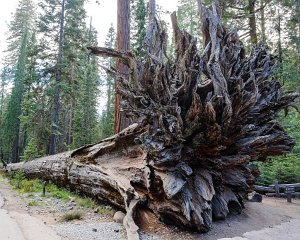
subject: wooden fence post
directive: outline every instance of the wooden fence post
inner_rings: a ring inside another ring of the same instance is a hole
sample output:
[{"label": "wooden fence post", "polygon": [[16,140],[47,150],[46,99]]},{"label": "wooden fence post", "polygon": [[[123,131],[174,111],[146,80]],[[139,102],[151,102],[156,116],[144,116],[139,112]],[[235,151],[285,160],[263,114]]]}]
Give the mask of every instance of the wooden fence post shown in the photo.
[{"label": "wooden fence post", "polygon": [[292,187],[286,186],[285,191],[287,198],[287,202],[290,203],[292,202],[292,194],[295,192],[294,187]]},{"label": "wooden fence post", "polygon": [[280,197],[279,186],[278,181],[277,179],[274,183],[275,192],[275,196],[278,197]]},{"label": "wooden fence post", "polygon": [[43,187],[43,191],[42,196],[45,196],[46,192],[46,187],[48,183],[48,181],[43,181],[43,185],[42,183]]}]

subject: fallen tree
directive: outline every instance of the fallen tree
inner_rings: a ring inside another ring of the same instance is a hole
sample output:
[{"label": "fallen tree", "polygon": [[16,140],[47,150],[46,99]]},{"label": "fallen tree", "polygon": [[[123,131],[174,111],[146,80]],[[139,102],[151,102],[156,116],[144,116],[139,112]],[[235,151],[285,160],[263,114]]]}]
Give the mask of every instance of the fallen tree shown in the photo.
[{"label": "fallen tree", "polygon": [[198,51],[196,39],[178,28],[176,15],[172,13],[172,20],[175,37],[175,59],[168,57],[166,53],[166,33],[156,19],[151,22],[145,42],[149,54],[143,62],[137,60],[133,54],[106,48],[94,47],[89,48],[93,54],[118,58],[130,68],[129,77],[110,69],[106,69],[120,84],[119,92],[122,97],[123,111],[137,122],[120,133],[97,144],[86,146],[76,150],[27,162],[9,165],[9,171],[22,170],[27,177],[51,180],[56,183],[95,197],[127,211],[124,223],[129,239],[138,239],[136,220],[137,213],[146,209],[151,210],[161,221],[189,229],[205,232],[211,228],[213,219],[224,219],[230,211],[241,212],[243,205],[243,198],[253,190],[254,182],[260,171],[250,162],[257,161],[264,161],[270,156],[285,154],[291,151],[294,145],[294,141],[275,120],[279,112],[291,106],[299,95],[295,93],[285,93],[280,83],[271,76],[276,67],[276,58],[266,47],[259,45],[253,48],[251,54],[247,57],[242,43],[239,39],[236,28],[228,32],[221,23],[221,10],[216,2],[212,6],[212,10],[206,9],[199,0],[199,7],[202,17],[202,26],[205,48],[201,56]]}]

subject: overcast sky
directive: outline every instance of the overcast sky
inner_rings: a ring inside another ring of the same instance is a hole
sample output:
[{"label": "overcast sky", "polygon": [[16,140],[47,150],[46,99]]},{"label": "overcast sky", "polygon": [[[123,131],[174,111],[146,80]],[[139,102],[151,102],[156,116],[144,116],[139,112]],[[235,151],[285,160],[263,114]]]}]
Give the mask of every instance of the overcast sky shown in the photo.
[{"label": "overcast sky", "polygon": [[[93,20],[93,25],[97,30],[99,34],[98,39],[100,45],[102,45],[105,39],[106,34],[112,22],[116,27],[117,0],[98,0],[99,4],[96,3],[96,0],[89,0],[86,6],[87,13],[89,17],[92,16]],[[6,41],[7,23],[9,23],[11,19],[12,13],[15,12],[19,0],[0,0],[0,50],[1,54],[6,47]],[[157,4],[161,6],[165,9],[169,11],[174,11],[176,8],[177,0],[156,0]],[[40,0],[33,0],[37,2]]]}]

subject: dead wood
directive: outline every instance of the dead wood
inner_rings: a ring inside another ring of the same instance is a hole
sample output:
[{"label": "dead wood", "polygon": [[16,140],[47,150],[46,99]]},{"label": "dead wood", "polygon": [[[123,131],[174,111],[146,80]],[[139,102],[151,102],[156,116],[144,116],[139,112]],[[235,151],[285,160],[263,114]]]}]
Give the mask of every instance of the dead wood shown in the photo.
[{"label": "dead wood", "polygon": [[128,118],[136,119],[136,123],[120,133],[97,144],[84,147],[74,151],[9,166],[10,170],[22,169],[28,177],[47,179],[108,202],[127,211],[124,222],[129,239],[138,239],[135,214],[143,209],[151,210],[161,221],[189,229],[205,232],[211,228],[213,219],[224,219],[230,211],[241,212],[243,205],[243,198],[253,190],[255,180],[259,173],[256,167],[251,163],[255,161],[264,161],[270,156],[285,154],[292,150],[294,142],[276,120],[279,112],[291,106],[299,95],[295,93],[285,93],[280,83],[271,76],[276,67],[276,57],[263,45],[254,46],[250,55],[246,57],[244,48],[235,28],[229,31],[221,24],[221,10],[217,3],[213,3],[211,11],[199,2],[199,7],[202,17],[202,28],[205,45],[203,53],[199,53],[196,39],[178,27],[176,15],[172,13],[172,21],[175,37],[175,58],[168,57],[166,53],[166,34],[157,20],[151,22],[146,40],[148,55],[143,63],[138,61],[133,54],[100,47],[89,47],[93,54],[118,58],[130,68],[129,78],[121,73],[108,70],[120,84],[119,93],[122,97],[122,107]]}]

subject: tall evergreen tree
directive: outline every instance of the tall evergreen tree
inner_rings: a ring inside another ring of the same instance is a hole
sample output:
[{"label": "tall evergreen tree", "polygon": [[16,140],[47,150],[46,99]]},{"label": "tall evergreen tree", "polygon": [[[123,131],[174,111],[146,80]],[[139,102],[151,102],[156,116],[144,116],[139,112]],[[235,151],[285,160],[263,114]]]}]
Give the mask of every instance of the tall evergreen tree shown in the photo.
[{"label": "tall evergreen tree", "polygon": [[61,87],[62,75],[62,64],[63,50],[64,32],[65,10],[65,0],[61,0],[61,11],[59,29],[58,51],[56,64],[55,81],[54,88],[53,105],[51,117],[51,133],[50,137],[49,154],[55,154],[57,151],[57,139],[59,128],[58,130],[59,118],[59,113],[61,105],[60,102]]},{"label": "tall evergreen tree", "polygon": [[[76,91],[76,96],[74,96],[76,100],[75,105],[74,117],[73,138],[72,146],[77,147],[95,142],[99,137],[98,121],[97,106],[97,97],[99,93],[99,89],[98,88],[99,84],[98,61],[94,56],[86,55],[84,51],[81,51],[81,53],[78,57],[80,60],[78,68],[78,78],[77,82],[78,88]],[[86,35],[84,36],[87,41],[85,41],[88,46],[97,45],[97,33],[93,27],[91,21],[89,30],[86,28]]]},{"label": "tall evergreen tree", "polygon": [[11,66],[15,68],[19,58],[21,49],[20,47],[22,43],[25,31],[26,28],[29,34],[34,27],[35,17],[35,6],[32,0],[19,0],[19,2],[15,12],[14,13],[11,21],[8,26],[8,36],[7,41],[8,45],[5,53],[4,64],[7,66]]},{"label": "tall evergreen tree", "polygon": [[130,24],[132,36],[131,41],[132,50],[136,53],[135,54],[141,58],[145,57],[144,40],[146,33],[146,25],[147,11],[146,7],[145,2],[144,0],[136,0],[131,2],[131,9],[132,13],[131,20],[131,24]]},{"label": "tall evergreen tree", "polygon": [[5,142],[4,147],[5,145],[7,149],[11,148],[11,161],[14,163],[19,161],[19,147],[20,125],[21,107],[24,91],[24,84],[26,73],[26,61],[27,57],[26,52],[27,52],[28,36],[28,30],[26,27],[24,33],[21,43],[19,55],[14,82],[14,86],[9,100],[8,105],[5,116],[4,122],[4,126],[6,130],[5,133]]},{"label": "tall evergreen tree", "polygon": [[[114,85],[115,87],[114,78],[110,75],[105,73],[104,72],[103,77],[105,79],[106,95],[105,94],[106,100],[106,104],[105,108],[102,113],[101,120],[100,128],[101,132],[101,138],[104,138],[110,136],[114,133],[114,99],[115,101],[114,92]],[[112,24],[108,31],[105,43],[105,47],[112,48],[114,48],[115,44],[115,31],[113,27],[113,25]],[[115,63],[114,59],[108,58],[110,59],[103,59],[102,63],[106,68],[114,67]]]},{"label": "tall evergreen tree", "polygon": [[200,31],[199,30],[199,17],[197,4],[196,0],[191,1],[189,0],[179,0],[178,2],[177,13],[178,21],[180,25],[181,29],[184,29],[194,36],[199,36]]}]

